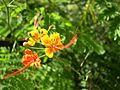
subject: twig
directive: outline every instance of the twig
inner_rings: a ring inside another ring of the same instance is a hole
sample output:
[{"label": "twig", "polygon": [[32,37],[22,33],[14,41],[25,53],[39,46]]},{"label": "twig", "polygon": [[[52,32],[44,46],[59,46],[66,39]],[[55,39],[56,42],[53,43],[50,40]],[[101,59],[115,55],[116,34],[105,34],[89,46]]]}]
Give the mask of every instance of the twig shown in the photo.
[{"label": "twig", "polygon": [[86,55],[83,61],[81,62],[80,67],[82,67],[84,63],[87,59],[90,54],[93,52],[91,51],[89,51]]},{"label": "twig", "polygon": [[15,49],[15,47],[17,43],[17,41],[15,40],[11,51],[13,52]]}]

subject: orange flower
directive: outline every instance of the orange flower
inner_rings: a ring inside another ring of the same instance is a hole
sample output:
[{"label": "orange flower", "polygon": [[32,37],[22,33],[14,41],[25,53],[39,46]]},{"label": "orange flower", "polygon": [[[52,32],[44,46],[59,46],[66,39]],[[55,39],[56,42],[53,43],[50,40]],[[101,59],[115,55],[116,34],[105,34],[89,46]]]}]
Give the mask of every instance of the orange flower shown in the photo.
[{"label": "orange flower", "polygon": [[62,50],[64,47],[61,41],[59,33],[52,33],[54,34],[50,35],[50,37],[47,35],[41,38],[41,41],[44,46],[45,44],[46,49],[45,47],[45,52],[48,57],[51,58],[53,57],[53,53],[57,52],[58,50]]},{"label": "orange flower", "polygon": [[36,68],[39,68],[40,67],[40,63],[41,61],[38,56],[37,53],[35,53],[33,54],[31,50],[27,49],[25,51],[25,55],[23,57],[22,62],[25,66],[26,65],[30,62],[33,62],[29,65],[31,65],[35,64]]},{"label": "orange flower", "polygon": [[34,64],[35,64],[36,68],[39,68],[40,67],[40,63],[41,61],[36,53],[33,54],[31,50],[27,49],[25,51],[25,56],[24,54],[22,62],[25,66],[18,70],[10,74],[8,74],[8,75],[3,77],[3,79],[7,79],[8,77],[17,75],[19,73],[28,67]]}]

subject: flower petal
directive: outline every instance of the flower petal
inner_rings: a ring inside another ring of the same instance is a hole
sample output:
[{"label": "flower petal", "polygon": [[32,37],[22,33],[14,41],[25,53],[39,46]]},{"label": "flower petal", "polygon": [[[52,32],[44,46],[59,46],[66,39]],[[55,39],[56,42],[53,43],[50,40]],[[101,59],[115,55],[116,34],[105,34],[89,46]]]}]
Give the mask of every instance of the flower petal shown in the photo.
[{"label": "flower petal", "polygon": [[32,61],[34,62],[34,59],[32,55],[24,55],[22,61],[23,64],[25,65]]},{"label": "flower petal", "polygon": [[39,58],[36,63],[35,61],[35,64],[36,68],[40,69],[38,68],[40,68],[40,64],[41,60]]},{"label": "flower petal", "polygon": [[35,34],[39,34],[38,30],[36,29],[32,30],[34,31],[29,32],[31,36],[35,36]]},{"label": "flower petal", "polygon": [[53,45],[55,45],[55,48],[58,49],[62,50],[64,47],[62,43],[60,38],[60,34],[58,33],[53,33],[50,37]]},{"label": "flower petal", "polygon": [[41,29],[40,32],[41,37],[45,36],[46,34],[47,36],[48,31],[45,29]]},{"label": "flower petal", "polygon": [[50,35],[51,41],[55,44],[57,44],[62,41],[60,39],[60,34],[58,33],[54,33]]},{"label": "flower petal", "polygon": [[30,49],[26,49],[25,52],[25,54],[30,54],[28,55],[32,54],[32,51]]},{"label": "flower petal", "polygon": [[29,38],[28,44],[31,46],[34,46],[35,44],[35,40],[33,38]]},{"label": "flower petal", "polygon": [[40,34],[39,33],[35,33],[34,36],[33,40],[34,39],[36,41],[40,41],[39,36],[40,38]]},{"label": "flower petal", "polygon": [[63,50],[64,48],[64,46],[60,41],[57,45],[57,46],[59,50]]},{"label": "flower petal", "polygon": [[46,55],[50,58],[54,57],[53,56],[53,49],[51,48],[45,48]]},{"label": "flower petal", "polygon": [[50,37],[47,35],[45,35],[45,36],[41,38],[41,40],[42,44],[46,45],[50,45],[51,43]]},{"label": "flower petal", "polygon": [[41,61],[38,56],[37,53],[34,53],[34,57],[33,55],[34,59],[34,60],[36,68],[39,68],[40,66]]}]

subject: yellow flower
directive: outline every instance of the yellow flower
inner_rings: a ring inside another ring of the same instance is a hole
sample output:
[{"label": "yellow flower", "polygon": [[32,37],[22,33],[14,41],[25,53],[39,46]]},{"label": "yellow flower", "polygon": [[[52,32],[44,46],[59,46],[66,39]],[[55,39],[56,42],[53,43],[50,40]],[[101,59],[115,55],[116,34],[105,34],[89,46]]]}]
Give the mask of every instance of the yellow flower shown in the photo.
[{"label": "yellow flower", "polygon": [[34,35],[39,33],[37,29],[35,29],[32,31],[28,33],[32,36],[36,36]]},{"label": "yellow flower", "polygon": [[40,29],[40,36],[42,37],[48,34],[48,31],[45,29]]},{"label": "yellow flower", "polygon": [[32,38],[29,38],[28,43],[27,41],[28,45],[33,46],[34,46],[36,41]]},{"label": "yellow flower", "polygon": [[35,29],[32,31],[28,33],[33,37],[34,41],[40,41],[40,35],[38,30],[36,29]]},{"label": "yellow flower", "polygon": [[62,50],[64,47],[61,41],[59,33],[54,33],[50,35],[50,37],[47,35],[41,38],[41,41],[44,46],[45,44],[46,49],[45,47],[45,52],[48,57],[51,58],[53,57],[53,53],[57,52],[58,50]]},{"label": "yellow flower", "polygon": [[30,37],[28,41],[23,43],[23,46],[27,46],[26,47],[30,46],[34,46],[36,42],[40,42],[41,38],[47,35],[48,33],[49,32],[45,29],[41,29],[39,34],[39,31],[36,29],[35,29],[27,34],[31,35],[29,36],[33,36],[31,37]]},{"label": "yellow flower", "polygon": [[26,41],[24,44],[24,46],[34,46],[37,41],[40,41],[40,36],[42,35],[40,35],[38,30],[36,29],[35,29],[32,31],[27,33],[33,37],[30,37],[27,43]]}]

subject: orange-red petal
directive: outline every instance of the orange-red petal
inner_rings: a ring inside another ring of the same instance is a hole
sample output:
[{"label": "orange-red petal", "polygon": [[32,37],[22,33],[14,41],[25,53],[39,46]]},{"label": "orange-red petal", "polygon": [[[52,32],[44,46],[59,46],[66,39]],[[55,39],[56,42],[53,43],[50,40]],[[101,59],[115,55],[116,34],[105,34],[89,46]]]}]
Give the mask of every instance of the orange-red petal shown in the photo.
[{"label": "orange-red petal", "polygon": [[59,50],[63,50],[64,49],[64,45],[60,42],[57,46]]},{"label": "orange-red petal", "polygon": [[26,49],[25,52],[25,54],[22,59],[22,63],[25,65],[32,61],[34,62],[34,60],[32,52],[30,49]]},{"label": "orange-red petal", "polygon": [[34,38],[32,38],[36,41],[39,41],[40,40],[39,37],[40,36],[39,33],[35,33],[34,36]]},{"label": "orange-red petal", "polygon": [[32,53],[33,52],[29,49],[26,49],[25,52],[25,54],[27,54],[31,55]]},{"label": "orange-red petal", "polygon": [[25,65],[32,61],[34,62],[34,59],[32,55],[24,55],[22,61],[23,64]]}]

